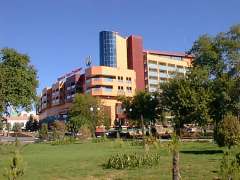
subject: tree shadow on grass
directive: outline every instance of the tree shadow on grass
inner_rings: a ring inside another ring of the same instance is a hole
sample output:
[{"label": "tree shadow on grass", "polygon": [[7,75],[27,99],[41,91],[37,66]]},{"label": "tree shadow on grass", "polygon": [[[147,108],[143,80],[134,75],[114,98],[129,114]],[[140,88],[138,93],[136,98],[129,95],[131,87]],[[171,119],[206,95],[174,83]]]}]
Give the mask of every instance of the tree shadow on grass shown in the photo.
[{"label": "tree shadow on grass", "polygon": [[180,151],[180,153],[189,154],[203,155],[203,154],[207,155],[220,154],[224,153],[224,151],[222,150],[182,150],[184,151]]}]

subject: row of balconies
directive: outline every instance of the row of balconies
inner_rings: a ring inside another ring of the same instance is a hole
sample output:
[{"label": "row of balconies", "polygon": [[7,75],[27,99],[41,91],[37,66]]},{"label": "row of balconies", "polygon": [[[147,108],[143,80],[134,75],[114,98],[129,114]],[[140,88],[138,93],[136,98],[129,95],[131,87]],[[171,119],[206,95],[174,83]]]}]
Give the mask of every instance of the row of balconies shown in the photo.
[{"label": "row of balconies", "polygon": [[87,80],[86,81],[86,85],[92,84],[107,83],[111,84],[111,83],[115,82],[126,83],[130,84],[133,82],[130,80],[126,80],[126,81],[118,79],[120,80],[118,80],[111,78],[92,78]]},{"label": "row of balconies", "polygon": [[123,94],[130,95],[131,97],[132,93],[132,88],[126,89],[127,90],[121,89],[116,89],[104,87],[95,87],[91,88],[87,90],[86,89],[86,93],[88,93],[94,95],[101,95],[112,96],[125,95]]},{"label": "row of balconies", "polygon": [[183,66],[174,65],[168,66],[167,65],[165,66],[161,64],[153,64],[149,63],[148,66],[148,68],[156,69],[165,70],[174,71],[185,72],[187,68],[186,68]]}]

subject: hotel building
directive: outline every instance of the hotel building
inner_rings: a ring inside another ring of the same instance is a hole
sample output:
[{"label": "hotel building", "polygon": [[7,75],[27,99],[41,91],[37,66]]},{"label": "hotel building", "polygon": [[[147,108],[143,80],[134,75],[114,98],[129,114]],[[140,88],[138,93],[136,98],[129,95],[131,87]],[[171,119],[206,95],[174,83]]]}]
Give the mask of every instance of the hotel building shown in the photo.
[{"label": "hotel building", "polygon": [[116,119],[124,119],[121,103],[117,100],[118,96],[123,95],[131,98],[138,91],[143,91],[145,90],[151,92],[158,90],[159,84],[173,78],[178,74],[184,75],[191,64],[193,57],[184,53],[164,52],[160,51],[144,50],[142,37],[133,35],[125,38],[121,36],[116,32],[108,31],[101,31],[99,40],[100,52],[100,65],[89,67],[84,70],[79,69],[74,71],[59,78],[57,82],[52,85],[52,87],[43,89],[41,99],[41,103],[39,111],[41,119],[51,116],[66,116],[76,93],[87,93],[100,99],[103,104],[108,110],[112,126]]},{"label": "hotel building", "polygon": [[145,87],[147,91],[152,92],[153,92],[159,89],[159,84],[167,81],[172,78],[173,78],[178,75],[185,75],[188,69],[191,65],[192,59],[193,57],[184,53],[177,53],[158,51],[144,51],[144,58],[145,68],[144,66],[145,72]]}]

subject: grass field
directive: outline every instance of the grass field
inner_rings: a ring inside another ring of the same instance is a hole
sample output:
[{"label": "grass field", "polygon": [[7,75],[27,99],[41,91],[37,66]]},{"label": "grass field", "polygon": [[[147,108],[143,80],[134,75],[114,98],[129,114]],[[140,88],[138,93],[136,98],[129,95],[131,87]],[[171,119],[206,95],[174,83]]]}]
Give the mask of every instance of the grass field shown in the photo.
[{"label": "grass field", "polygon": [[[166,143],[161,144],[159,150],[151,146],[150,151],[160,151],[161,157],[161,163],[157,166],[149,168],[132,169],[122,170],[104,169],[103,165],[110,155],[116,154],[118,152],[140,152],[144,151],[143,146],[133,146],[128,143],[124,143],[122,148],[118,142],[104,142],[100,143],[84,142],[80,142],[75,144],[65,145],[37,144],[30,144],[24,147],[22,153],[26,166],[25,175],[20,179],[27,180],[53,180],[66,179],[71,180],[86,179],[84,180],[93,179],[131,179],[144,180],[159,179],[163,180],[167,179],[171,179],[171,154],[170,154]],[[189,142],[181,144],[180,163],[181,173],[182,179],[187,180],[210,180],[217,176],[217,172],[219,168],[219,162],[223,154],[222,149],[217,147],[215,144],[207,142]],[[4,173],[4,169],[10,161],[11,154],[1,153],[0,156],[0,175]],[[0,179],[4,179],[2,175]]]}]

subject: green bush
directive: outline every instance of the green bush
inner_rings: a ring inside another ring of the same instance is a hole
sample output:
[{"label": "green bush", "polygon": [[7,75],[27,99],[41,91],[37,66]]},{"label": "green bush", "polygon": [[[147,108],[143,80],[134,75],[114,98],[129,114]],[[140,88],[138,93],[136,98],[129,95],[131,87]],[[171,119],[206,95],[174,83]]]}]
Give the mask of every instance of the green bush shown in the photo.
[{"label": "green bush", "polygon": [[51,142],[52,145],[59,145],[74,144],[76,141],[77,140],[73,137],[63,137],[65,138],[57,139]]},{"label": "green bush", "polygon": [[221,161],[220,168],[220,175],[223,180],[237,180],[240,176],[240,153],[238,149],[238,152],[230,151],[225,152]]},{"label": "green bush", "polygon": [[39,131],[39,138],[43,140],[47,140],[48,138],[48,125],[46,124],[42,124],[42,125]]},{"label": "green bush", "polygon": [[18,151],[15,151],[14,156],[12,158],[11,164],[10,164],[8,169],[6,169],[6,173],[4,175],[7,179],[11,180],[15,180],[19,178],[24,175],[24,165],[23,160]]},{"label": "green bush", "polygon": [[240,144],[240,123],[237,117],[231,116],[233,115],[229,115],[225,117],[223,122],[220,123],[220,124],[215,130],[214,138],[218,145],[221,146],[228,146],[228,148],[231,148],[232,146]]},{"label": "green bush", "polygon": [[140,154],[134,153],[132,154],[120,154],[114,155],[109,158],[107,162],[104,166],[108,169],[120,169],[133,168],[146,167],[150,167],[156,165],[160,162],[160,156],[158,153],[152,154]]}]

